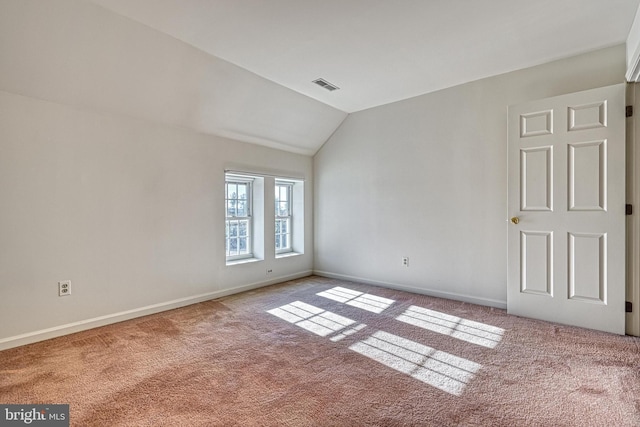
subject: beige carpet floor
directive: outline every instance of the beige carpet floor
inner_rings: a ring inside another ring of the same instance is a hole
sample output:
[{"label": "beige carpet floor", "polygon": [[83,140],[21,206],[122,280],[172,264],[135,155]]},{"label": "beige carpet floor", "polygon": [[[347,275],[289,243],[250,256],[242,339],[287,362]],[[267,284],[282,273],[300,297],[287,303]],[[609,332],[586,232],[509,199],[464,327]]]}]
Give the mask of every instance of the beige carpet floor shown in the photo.
[{"label": "beige carpet floor", "polygon": [[640,426],[640,340],[511,316],[502,310],[314,276],[278,285],[0,352],[0,403],[70,403],[71,426],[547,426]]}]

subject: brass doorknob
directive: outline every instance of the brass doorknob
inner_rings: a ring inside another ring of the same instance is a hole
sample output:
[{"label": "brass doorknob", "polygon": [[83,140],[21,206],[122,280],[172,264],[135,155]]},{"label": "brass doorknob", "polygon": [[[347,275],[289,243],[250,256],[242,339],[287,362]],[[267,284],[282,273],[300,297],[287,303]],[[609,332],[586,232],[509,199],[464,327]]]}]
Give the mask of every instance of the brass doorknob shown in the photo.
[{"label": "brass doorknob", "polygon": [[513,217],[510,219],[511,223],[516,224],[520,223],[519,222],[519,218],[517,217]]}]

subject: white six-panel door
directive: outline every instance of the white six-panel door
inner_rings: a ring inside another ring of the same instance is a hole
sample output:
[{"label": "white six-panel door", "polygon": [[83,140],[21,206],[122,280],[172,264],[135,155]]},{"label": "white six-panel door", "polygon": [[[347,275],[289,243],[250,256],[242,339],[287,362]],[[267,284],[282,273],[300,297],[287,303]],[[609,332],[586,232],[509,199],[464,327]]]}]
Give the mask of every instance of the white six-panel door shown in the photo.
[{"label": "white six-panel door", "polygon": [[508,283],[507,302],[508,312],[517,315],[623,334],[625,330],[625,120],[624,112],[625,84],[612,86],[530,102],[509,108],[508,163],[508,201],[509,217],[508,246]]}]

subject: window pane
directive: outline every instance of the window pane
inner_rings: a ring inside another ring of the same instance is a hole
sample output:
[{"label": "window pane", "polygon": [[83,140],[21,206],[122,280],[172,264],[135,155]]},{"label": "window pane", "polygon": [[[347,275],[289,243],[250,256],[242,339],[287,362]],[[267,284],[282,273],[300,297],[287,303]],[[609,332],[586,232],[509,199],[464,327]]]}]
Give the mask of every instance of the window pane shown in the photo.
[{"label": "window pane", "polygon": [[231,222],[230,223],[230,237],[234,237],[238,236],[238,223],[235,221]]},{"label": "window pane", "polygon": [[286,185],[278,185],[277,188],[277,197],[279,201],[286,201],[288,200],[288,196],[289,190],[288,192],[289,187]]},{"label": "window pane", "polygon": [[236,214],[236,215],[240,217],[244,217],[248,216],[247,206],[247,202],[245,201],[238,201],[237,205]]},{"label": "window pane", "polygon": [[275,211],[277,216],[290,216],[290,211],[289,207],[290,203],[290,186],[286,185],[276,185],[275,192]]},{"label": "window pane", "polygon": [[278,207],[278,216],[286,216],[286,202],[279,202]]},{"label": "window pane", "polygon": [[248,225],[247,221],[241,221],[239,224],[239,235],[242,236],[247,236],[248,234]]},{"label": "window pane", "polygon": [[247,189],[248,185],[246,184],[241,184],[237,186],[237,198],[240,200],[247,200]]},{"label": "window pane", "polygon": [[229,200],[227,203],[227,217],[233,217],[237,216],[236,205],[236,201],[234,200]]}]

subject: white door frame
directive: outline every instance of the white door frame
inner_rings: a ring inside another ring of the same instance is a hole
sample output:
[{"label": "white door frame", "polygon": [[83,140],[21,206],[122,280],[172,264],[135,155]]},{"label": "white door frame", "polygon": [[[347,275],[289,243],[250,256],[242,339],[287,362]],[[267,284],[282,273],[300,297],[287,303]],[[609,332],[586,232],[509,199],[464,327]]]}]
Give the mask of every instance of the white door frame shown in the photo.
[{"label": "white door frame", "polygon": [[627,260],[626,301],[631,302],[633,309],[631,313],[626,313],[626,334],[640,337],[640,149],[638,145],[640,138],[635,137],[640,134],[640,111],[638,111],[637,104],[640,99],[640,83],[628,83],[626,93],[626,105],[633,107],[634,111],[633,117],[626,119],[626,163],[626,196],[627,202],[633,206],[633,214],[626,217],[627,235],[626,254]]}]

